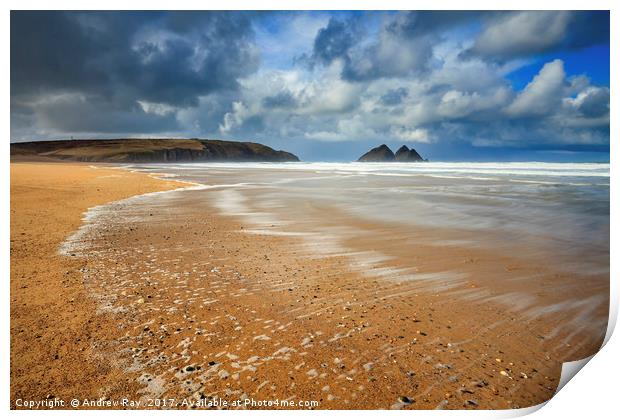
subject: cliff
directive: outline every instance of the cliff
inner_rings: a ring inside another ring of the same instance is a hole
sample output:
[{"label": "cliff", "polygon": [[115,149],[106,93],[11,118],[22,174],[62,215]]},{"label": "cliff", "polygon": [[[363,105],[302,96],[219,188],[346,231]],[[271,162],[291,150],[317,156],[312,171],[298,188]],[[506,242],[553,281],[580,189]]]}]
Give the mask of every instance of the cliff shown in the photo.
[{"label": "cliff", "polygon": [[10,151],[11,159],[32,160],[65,160],[89,162],[107,162],[132,163],[226,161],[261,161],[276,162],[299,161],[298,157],[286,151],[277,151],[267,146],[258,143],[215,140],[183,139],[111,139],[109,140],[70,140],[11,143]]}]

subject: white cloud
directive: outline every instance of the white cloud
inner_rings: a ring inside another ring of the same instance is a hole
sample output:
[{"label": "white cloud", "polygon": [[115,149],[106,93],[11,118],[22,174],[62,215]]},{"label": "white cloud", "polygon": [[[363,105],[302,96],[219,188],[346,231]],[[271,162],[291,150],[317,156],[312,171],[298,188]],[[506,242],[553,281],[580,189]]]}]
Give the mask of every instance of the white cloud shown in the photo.
[{"label": "white cloud", "polygon": [[396,138],[407,142],[422,143],[430,143],[431,141],[429,131],[426,129],[418,128],[410,129],[403,127],[393,127],[391,130],[391,134]]},{"label": "white cloud", "polygon": [[140,106],[144,112],[161,116],[165,116],[176,112],[179,108],[162,103],[156,103],[143,100],[138,100],[137,102]]},{"label": "white cloud", "polygon": [[360,95],[364,89],[363,85],[356,83],[351,83],[340,79],[339,76],[341,63],[335,61],[326,73],[313,80],[306,84],[300,92],[300,98],[301,106],[300,113],[309,114],[318,114],[341,113],[349,111],[359,105]]},{"label": "white cloud", "polygon": [[322,141],[352,141],[367,140],[377,136],[377,133],[366,125],[360,115],[356,115],[351,118],[338,121],[335,131],[319,131],[306,133],[305,137],[311,139]]},{"label": "white cloud", "polygon": [[552,113],[560,107],[562,98],[566,85],[566,77],[562,60],[557,59],[553,61],[545,64],[541,70],[525,88],[506,109],[506,114],[512,117],[523,117],[544,116]]},{"label": "white cloud", "polygon": [[439,114],[443,117],[454,118],[461,118],[483,110],[495,109],[504,106],[509,100],[511,93],[507,88],[503,86],[489,92],[464,92],[453,90],[446,92],[442,97],[439,105],[437,109]]},{"label": "white cloud", "polygon": [[232,111],[225,114],[222,124],[220,124],[219,129],[221,133],[226,134],[233,130],[236,127],[240,126],[249,115],[249,110],[242,101],[237,101],[232,103]]}]

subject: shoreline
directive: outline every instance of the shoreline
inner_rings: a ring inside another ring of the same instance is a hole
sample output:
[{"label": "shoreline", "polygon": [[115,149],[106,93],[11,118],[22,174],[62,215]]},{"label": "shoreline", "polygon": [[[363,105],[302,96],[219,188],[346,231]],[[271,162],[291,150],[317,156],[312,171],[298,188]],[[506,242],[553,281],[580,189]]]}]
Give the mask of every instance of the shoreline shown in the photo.
[{"label": "shoreline", "polygon": [[[202,396],[216,398],[247,395],[253,398],[284,398],[299,394],[321,402],[320,408],[509,408],[536,405],[551,396],[559,379],[559,365],[548,356],[563,342],[529,336],[529,332],[549,330],[549,322],[537,320],[524,321],[492,301],[473,302],[448,292],[433,293],[410,282],[387,282],[366,277],[352,271],[346,257],[337,255],[315,260],[295,251],[296,237],[252,232],[248,222],[239,217],[222,215],[209,200],[199,200],[184,192],[197,186],[133,195],[101,204],[93,227],[84,222],[73,232],[84,237],[73,246],[92,256],[87,262],[75,249],[65,261],[78,265],[84,288],[81,298],[89,301],[87,324],[98,324],[85,335],[92,347],[86,361],[98,360],[97,380],[88,391],[108,398]],[[479,284],[465,283],[463,292],[476,291]],[[444,258],[464,257],[444,249]],[[400,395],[416,402],[402,403]],[[139,176],[154,176],[137,170]],[[115,366],[106,372],[106,364]]]}]

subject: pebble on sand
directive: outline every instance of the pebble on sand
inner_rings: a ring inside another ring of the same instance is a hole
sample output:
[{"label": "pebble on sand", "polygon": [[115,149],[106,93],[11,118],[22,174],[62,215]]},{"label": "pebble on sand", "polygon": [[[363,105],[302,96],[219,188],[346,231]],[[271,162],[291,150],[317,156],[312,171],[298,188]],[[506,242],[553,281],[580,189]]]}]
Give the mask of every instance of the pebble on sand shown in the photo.
[{"label": "pebble on sand", "polygon": [[409,405],[415,402],[416,401],[406,396],[401,396],[398,398],[399,402],[400,402],[406,405]]}]

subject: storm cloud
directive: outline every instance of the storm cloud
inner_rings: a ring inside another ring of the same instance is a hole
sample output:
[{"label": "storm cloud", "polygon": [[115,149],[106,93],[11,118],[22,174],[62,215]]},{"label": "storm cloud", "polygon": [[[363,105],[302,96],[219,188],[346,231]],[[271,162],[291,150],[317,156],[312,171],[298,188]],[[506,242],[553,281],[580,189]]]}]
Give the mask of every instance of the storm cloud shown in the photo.
[{"label": "storm cloud", "polygon": [[592,45],[609,42],[609,13],[604,11],[589,11],[585,12],[563,11],[521,11],[516,12],[492,14],[484,21],[484,29],[479,35],[470,49],[464,52],[465,56],[470,55],[501,60],[550,52],[583,48]]},{"label": "storm cloud", "polygon": [[11,18],[11,95],[13,104],[32,109],[52,128],[74,132],[94,133],[98,132],[129,133],[173,131],[177,128],[175,118],[167,118],[160,110],[197,106],[201,96],[215,92],[237,90],[239,78],[250,75],[258,69],[259,59],[252,38],[250,15],[242,13],[222,13],[96,12],[13,12]]}]

